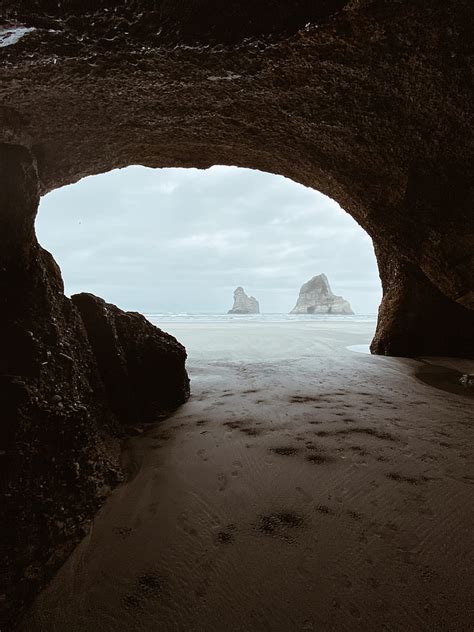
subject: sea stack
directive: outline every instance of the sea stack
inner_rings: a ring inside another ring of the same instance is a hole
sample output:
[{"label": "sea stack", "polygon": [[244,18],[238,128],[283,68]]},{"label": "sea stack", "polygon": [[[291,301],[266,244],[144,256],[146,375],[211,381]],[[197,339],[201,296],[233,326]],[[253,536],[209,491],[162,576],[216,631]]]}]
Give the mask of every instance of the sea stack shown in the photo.
[{"label": "sea stack", "polygon": [[354,313],[349,302],[339,296],[334,295],[330,287],[329,282],[325,274],[315,276],[301,287],[298,299],[296,304],[290,314],[345,314],[350,315]]},{"label": "sea stack", "polygon": [[247,296],[243,288],[239,286],[235,289],[234,294],[234,303],[232,309],[227,312],[230,314],[259,314],[259,304],[257,300],[253,297]]}]

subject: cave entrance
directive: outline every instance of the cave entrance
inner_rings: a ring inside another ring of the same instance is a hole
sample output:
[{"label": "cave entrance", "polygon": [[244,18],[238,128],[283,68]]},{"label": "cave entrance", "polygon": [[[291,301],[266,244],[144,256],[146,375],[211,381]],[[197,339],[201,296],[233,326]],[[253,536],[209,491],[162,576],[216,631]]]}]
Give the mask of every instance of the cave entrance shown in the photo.
[{"label": "cave entrance", "polygon": [[[251,363],[260,359],[295,358],[311,353],[318,354],[317,341],[328,335],[329,320],[341,332],[351,325],[352,331],[343,336],[341,345],[370,344],[376,328],[376,315],[382,292],[371,238],[333,199],[284,177],[260,171],[219,165],[206,170],[177,168],[154,169],[134,166],[83,179],[75,184],[54,191],[42,199],[36,225],[39,242],[52,253],[61,268],[67,296],[87,291],[122,309],[140,312],[153,324],[175,336],[187,348],[190,366],[211,360]],[[292,327],[306,327],[308,344]]]},{"label": "cave entrance", "polygon": [[[355,313],[375,317],[381,297],[380,282],[371,240],[365,232],[334,200],[284,177],[249,169],[216,166],[206,170],[188,169],[151,169],[135,166],[86,178],[75,184],[55,190],[42,198],[36,226],[39,241],[55,257],[62,271],[66,293],[91,292],[123,308],[157,316],[171,315],[224,314],[232,308],[233,292],[239,286],[258,300],[261,314],[288,315],[295,306],[301,286],[317,275],[325,274],[336,296],[341,294],[351,305]],[[297,311],[308,314],[331,312],[329,302],[326,308],[306,304]]]}]

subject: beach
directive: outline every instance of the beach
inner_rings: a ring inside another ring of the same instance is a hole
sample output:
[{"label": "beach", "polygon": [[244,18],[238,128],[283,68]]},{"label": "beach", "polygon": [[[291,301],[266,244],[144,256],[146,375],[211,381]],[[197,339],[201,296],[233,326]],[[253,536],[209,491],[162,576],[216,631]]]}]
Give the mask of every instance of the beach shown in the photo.
[{"label": "beach", "polygon": [[129,480],[112,493],[82,542],[39,598],[22,629],[31,631],[106,632],[249,632],[389,630],[394,631],[469,631],[473,625],[473,398],[456,383],[456,372],[474,372],[473,361],[435,358],[417,360],[382,357],[351,351],[347,347],[367,348],[374,330],[374,322],[349,320],[268,322],[236,321],[158,324],[187,346],[192,398],[169,417],[124,442],[122,460]]}]

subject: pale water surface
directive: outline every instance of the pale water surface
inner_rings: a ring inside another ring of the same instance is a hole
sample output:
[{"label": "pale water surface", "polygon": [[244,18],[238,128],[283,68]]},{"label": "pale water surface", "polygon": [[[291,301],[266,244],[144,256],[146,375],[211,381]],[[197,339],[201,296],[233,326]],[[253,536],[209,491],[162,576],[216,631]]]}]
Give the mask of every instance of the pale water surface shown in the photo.
[{"label": "pale water surface", "polygon": [[158,326],[164,323],[183,322],[203,322],[207,323],[234,322],[270,323],[287,322],[293,323],[304,322],[357,322],[376,323],[376,314],[337,315],[331,314],[299,314],[277,313],[243,314],[201,313],[188,313],[184,312],[178,313],[164,312],[162,313],[149,313],[144,315],[153,323]]}]

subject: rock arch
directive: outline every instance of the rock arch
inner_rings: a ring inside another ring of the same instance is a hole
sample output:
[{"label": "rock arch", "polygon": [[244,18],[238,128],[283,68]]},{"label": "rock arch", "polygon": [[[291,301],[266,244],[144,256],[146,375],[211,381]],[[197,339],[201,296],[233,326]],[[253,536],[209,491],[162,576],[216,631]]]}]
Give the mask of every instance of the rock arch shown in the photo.
[{"label": "rock arch", "polygon": [[[60,276],[53,260],[36,245],[33,222],[40,194],[92,174],[135,163],[153,167],[231,164],[282,174],[333,197],[355,218],[374,240],[384,293],[372,351],[397,355],[474,353],[474,213],[472,79],[469,55],[474,13],[470,0],[386,2],[382,0],[303,0],[295,5],[282,0],[210,2],[204,0],[112,2],[50,2],[46,0],[2,1],[0,6],[9,28],[21,25],[32,29],[7,40],[1,31],[2,91],[0,95],[0,271],[2,294],[2,401],[10,416],[4,431],[8,445],[14,445],[45,420],[33,398],[51,391],[51,383],[30,374],[26,359],[34,352],[30,332],[39,333],[40,345],[56,343],[69,332],[73,365],[67,389],[83,398],[91,370],[90,347],[80,342],[83,330],[76,308],[63,298]],[[84,445],[97,459],[96,484],[79,475],[77,496],[65,508],[72,525],[64,541],[71,542],[80,532],[77,522],[78,506],[86,520],[99,504],[99,489],[110,474],[110,463],[97,452],[100,412],[93,412]],[[63,499],[56,496],[49,515],[34,523],[47,542],[24,593],[28,595],[45,579],[42,564],[58,536],[50,519]],[[14,583],[33,562],[18,543],[9,572]],[[21,469],[36,473],[29,454],[10,463],[8,485],[16,487]],[[32,503],[22,505],[21,521],[32,520]],[[57,374],[66,375],[58,360]]]},{"label": "rock arch", "polygon": [[[134,163],[149,166],[208,166],[214,164],[233,164],[282,174],[334,197],[374,239],[385,295],[373,351],[383,354],[460,353],[469,341],[460,333],[471,317],[456,306],[473,309],[473,183],[470,166],[473,154],[470,73],[467,57],[472,10],[468,3],[388,3],[335,0],[299,3],[297,11],[276,0],[255,7],[249,2],[231,2],[217,10],[217,5],[188,0],[176,6],[164,1],[155,3],[156,11],[147,11],[145,5],[118,3],[111,12],[106,1],[96,5],[19,2],[5,12],[9,19],[35,29],[12,45],[3,47],[4,73],[0,132],[4,141],[29,147],[38,164],[39,184],[42,193],[85,176]],[[410,305],[410,319],[395,316],[400,304]],[[440,336],[438,310],[445,316]],[[427,314],[426,303],[430,304],[434,320]]]}]

